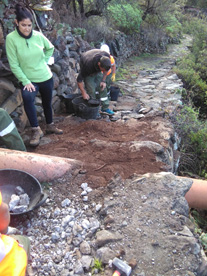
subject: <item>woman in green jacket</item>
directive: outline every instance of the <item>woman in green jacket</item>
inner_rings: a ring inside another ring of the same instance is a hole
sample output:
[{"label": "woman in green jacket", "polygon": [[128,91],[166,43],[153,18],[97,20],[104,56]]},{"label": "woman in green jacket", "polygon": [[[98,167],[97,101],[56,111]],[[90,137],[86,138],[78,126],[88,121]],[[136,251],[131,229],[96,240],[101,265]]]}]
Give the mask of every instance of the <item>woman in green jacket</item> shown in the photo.
[{"label": "woman in green jacket", "polygon": [[54,50],[54,47],[50,41],[41,33],[32,29],[33,21],[32,13],[26,8],[19,4],[16,4],[16,29],[6,36],[6,51],[11,70],[20,82],[22,86],[22,94],[25,111],[29,120],[32,130],[32,136],[30,142],[30,146],[37,146],[40,142],[43,133],[38,123],[35,105],[35,98],[38,92],[40,92],[42,99],[42,104],[47,125],[46,130],[47,133],[63,134],[63,131],[55,127],[53,121],[52,102],[53,80],[52,73],[48,65],[48,61],[52,55]]}]

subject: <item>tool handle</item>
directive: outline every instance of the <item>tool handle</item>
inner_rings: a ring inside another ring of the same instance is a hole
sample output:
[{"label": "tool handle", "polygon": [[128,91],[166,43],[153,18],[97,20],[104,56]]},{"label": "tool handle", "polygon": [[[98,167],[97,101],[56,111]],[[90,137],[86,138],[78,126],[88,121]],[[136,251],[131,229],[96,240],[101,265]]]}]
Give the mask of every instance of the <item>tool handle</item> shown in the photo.
[{"label": "tool handle", "polygon": [[113,276],[120,276],[121,274],[117,269],[113,274]]}]

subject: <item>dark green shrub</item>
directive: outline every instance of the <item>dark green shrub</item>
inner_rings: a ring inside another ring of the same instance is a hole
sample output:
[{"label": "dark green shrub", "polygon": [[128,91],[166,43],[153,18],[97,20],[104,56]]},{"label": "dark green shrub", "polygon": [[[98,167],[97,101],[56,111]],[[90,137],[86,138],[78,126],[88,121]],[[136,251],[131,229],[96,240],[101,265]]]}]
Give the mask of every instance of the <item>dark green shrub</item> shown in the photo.
[{"label": "dark green shrub", "polygon": [[198,57],[196,65],[196,69],[199,73],[201,78],[203,79],[201,80],[207,81],[207,49],[203,49],[200,53]]},{"label": "dark green shrub", "polygon": [[176,131],[179,135],[181,139],[181,143],[180,147],[181,157],[180,161],[179,172],[186,173],[190,172],[196,174],[200,176],[204,176],[207,172],[207,122],[199,120],[199,111],[191,106],[183,106],[182,109],[176,111],[176,112],[171,118],[174,125]]},{"label": "dark green shrub", "polygon": [[174,70],[180,78],[181,78],[185,85],[185,88],[191,90],[192,92],[192,99],[198,108],[200,104],[204,106],[207,105],[206,100],[207,102],[207,84],[206,79],[207,73],[207,63],[205,63],[205,59],[201,57],[198,58],[198,61],[201,60],[203,61],[201,63],[197,62],[195,55],[192,53],[185,57],[181,60],[177,62],[177,66]]},{"label": "dark green shrub", "polygon": [[167,21],[166,31],[167,35],[173,38],[174,37],[181,33],[182,27],[181,23],[180,23],[174,15],[170,14],[166,14],[165,17],[166,15],[166,23]]},{"label": "dark green shrub", "polygon": [[109,5],[107,10],[111,21],[114,26],[121,31],[122,31],[127,34],[131,34],[135,32],[139,32],[140,28],[140,25],[142,21],[142,15],[141,10],[129,4],[125,4],[121,5],[122,4],[118,4],[114,5]]}]

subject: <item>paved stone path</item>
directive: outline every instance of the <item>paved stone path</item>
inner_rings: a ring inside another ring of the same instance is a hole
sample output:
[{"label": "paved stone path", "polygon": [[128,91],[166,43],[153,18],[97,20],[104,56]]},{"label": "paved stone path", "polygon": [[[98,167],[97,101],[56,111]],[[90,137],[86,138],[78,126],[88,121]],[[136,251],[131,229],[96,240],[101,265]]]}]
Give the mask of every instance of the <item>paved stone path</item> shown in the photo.
[{"label": "paved stone path", "polygon": [[[118,103],[114,107],[115,112],[122,111],[122,118],[123,116],[123,111],[129,110],[134,111],[134,115],[130,114],[130,117],[138,118],[136,107],[138,103],[140,107],[145,108],[145,111],[139,113],[146,113],[151,116],[161,111],[167,111],[169,112],[174,110],[176,106],[182,104],[181,97],[181,92],[183,88],[183,83],[173,71],[177,58],[184,56],[188,51],[188,47],[191,43],[191,38],[187,36],[183,39],[182,44],[168,46],[168,52],[164,55],[146,56],[135,58],[137,57],[132,57],[125,63],[124,68],[128,70],[129,79],[125,80],[118,80],[115,85],[119,86],[125,97],[119,99]],[[120,117],[120,112],[116,115]],[[136,101],[133,101],[135,97]],[[124,115],[126,117],[126,111]]]}]

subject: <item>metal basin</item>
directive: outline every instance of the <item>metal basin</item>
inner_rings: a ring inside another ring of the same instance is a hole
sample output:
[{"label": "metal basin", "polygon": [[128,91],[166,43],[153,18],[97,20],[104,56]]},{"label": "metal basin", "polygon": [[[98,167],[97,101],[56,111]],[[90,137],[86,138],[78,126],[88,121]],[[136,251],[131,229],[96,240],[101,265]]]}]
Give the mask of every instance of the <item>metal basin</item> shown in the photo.
[{"label": "metal basin", "polygon": [[2,194],[3,201],[8,204],[9,204],[11,197],[12,194],[15,194],[15,189],[17,186],[21,186],[25,192],[26,193],[27,193],[30,199],[29,205],[26,211],[25,212],[17,213],[10,212],[11,215],[20,215],[31,211],[40,206],[44,203],[47,198],[46,194],[42,192],[42,188],[39,182],[35,177],[30,174],[23,171],[12,169],[2,169],[4,170],[0,170],[0,190]]}]

